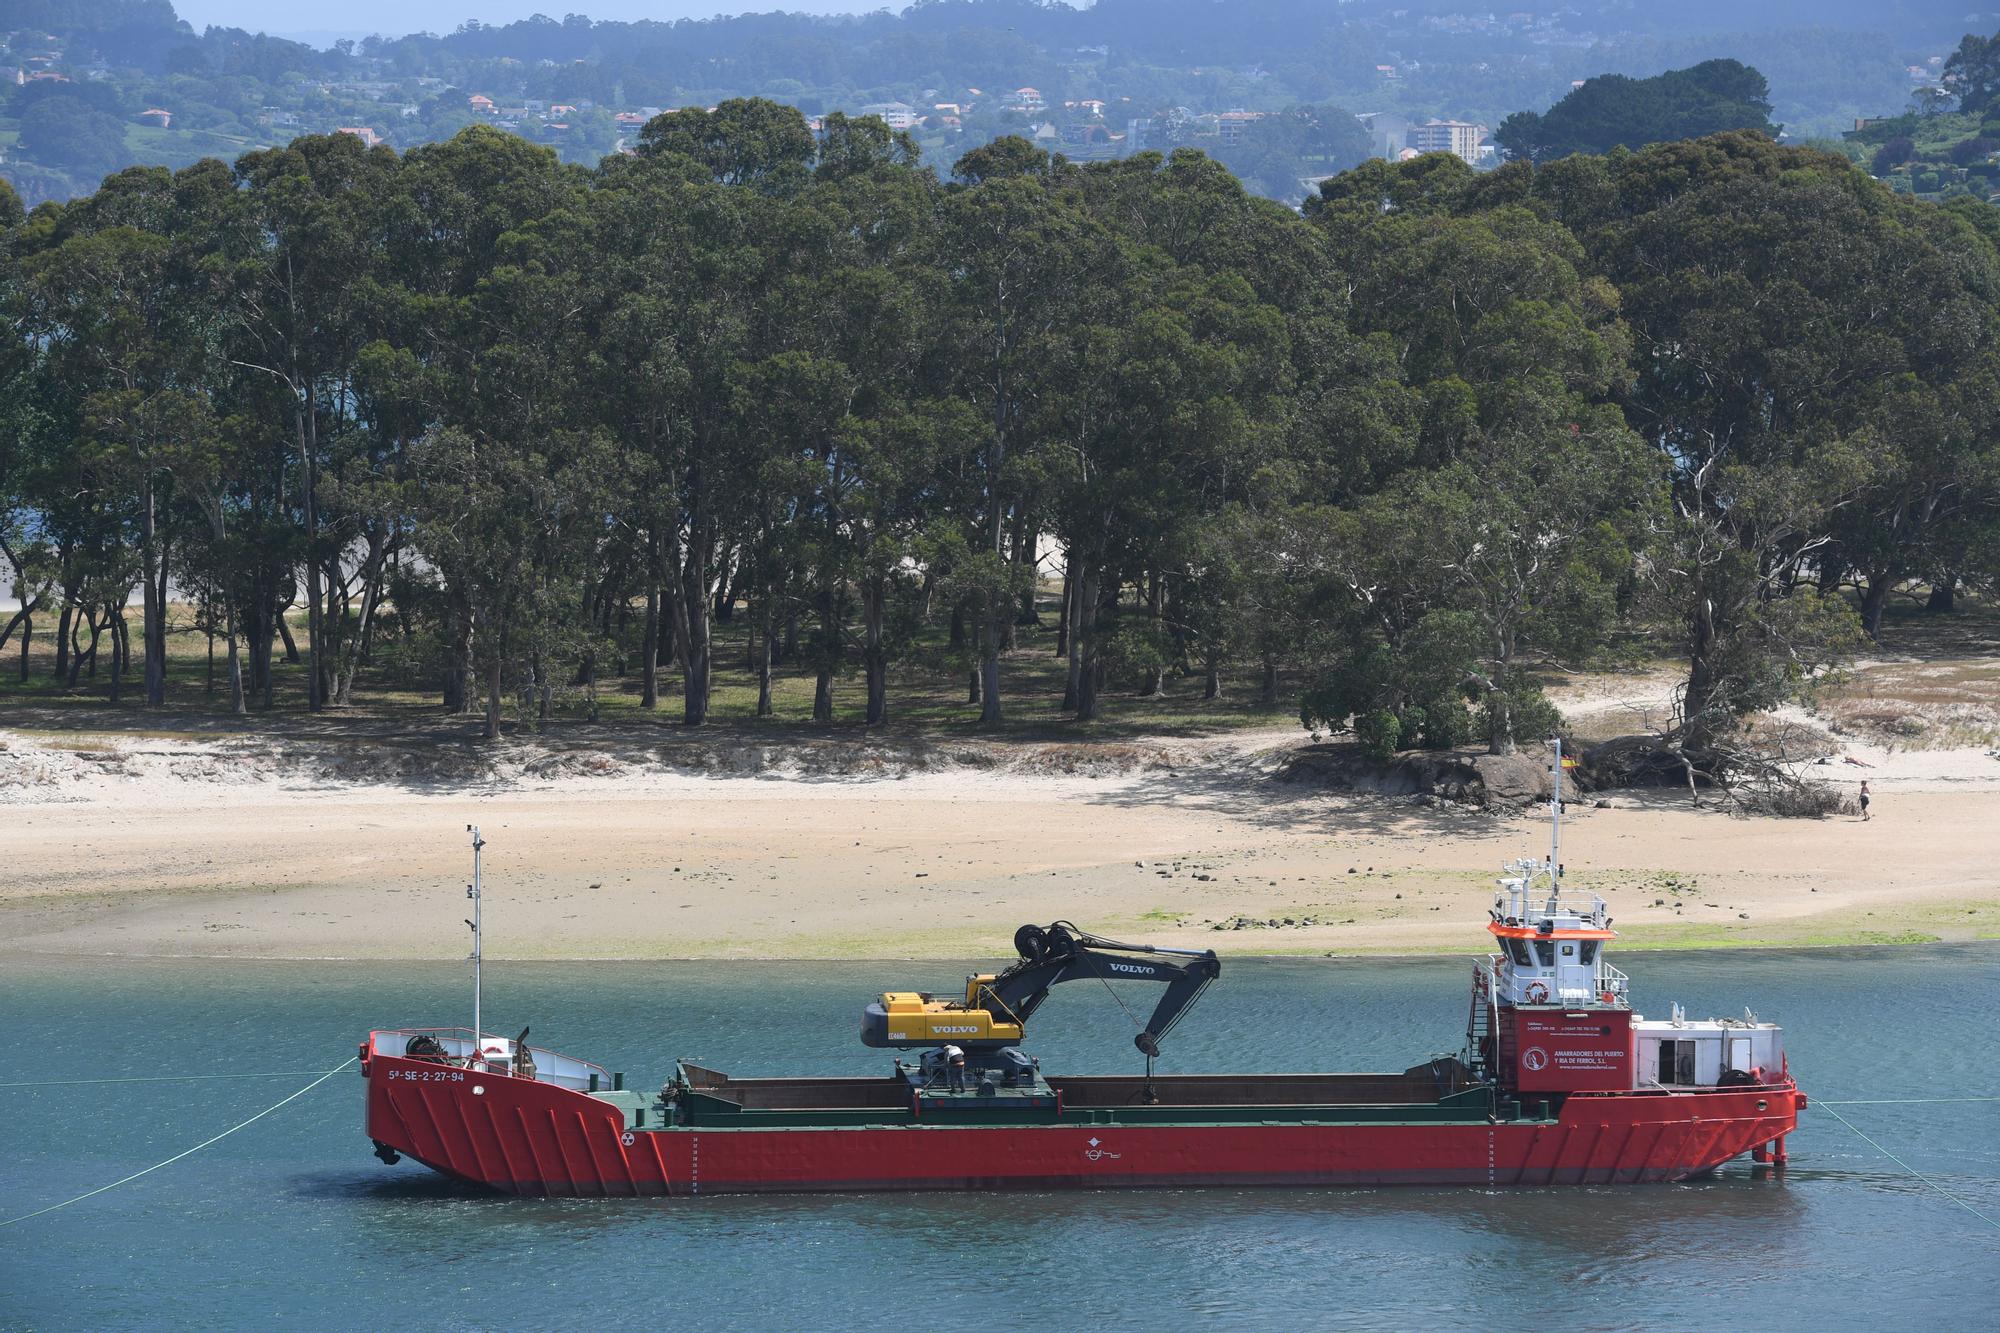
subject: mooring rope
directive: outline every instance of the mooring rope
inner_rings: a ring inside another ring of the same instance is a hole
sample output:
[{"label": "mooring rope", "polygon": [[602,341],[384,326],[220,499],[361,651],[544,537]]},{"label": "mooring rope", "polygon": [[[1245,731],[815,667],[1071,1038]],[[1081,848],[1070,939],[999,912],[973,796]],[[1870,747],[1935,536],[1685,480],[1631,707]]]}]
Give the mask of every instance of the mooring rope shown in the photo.
[{"label": "mooring rope", "polygon": [[1981,1096],[1977,1097],[1945,1097],[1839,1100],[1812,1099],[1808,1106],[1835,1106],[1932,1104],[1951,1103],[1985,1103],[2000,1102],[2000,1096]]},{"label": "mooring rope", "polygon": [[[1812,1105],[1825,1106],[1831,1115],[1896,1165],[1943,1197],[1999,1231],[2000,1222],[1949,1191],[1905,1162],[1849,1121],[1828,1103],[1816,1101]],[[1996,1100],[1983,1098],[1974,1100]]]},{"label": "mooring rope", "polygon": [[275,1071],[259,1073],[224,1073],[72,1079],[0,1083],[0,1089],[13,1089],[98,1084],[170,1081],[198,1081],[310,1076],[322,1072],[315,1070]]},{"label": "mooring rope", "polygon": [[229,1136],[309,1092],[353,1063],[358,1057],[351,1056],[339,1065],[322,1073],[310,1083],[279,1101],[224,1131],[167,1159],[120,1179],[44,1208],[0,1221],[0,1227],[9,1226],[64,1208],[132,1181],[177,1162]]}]

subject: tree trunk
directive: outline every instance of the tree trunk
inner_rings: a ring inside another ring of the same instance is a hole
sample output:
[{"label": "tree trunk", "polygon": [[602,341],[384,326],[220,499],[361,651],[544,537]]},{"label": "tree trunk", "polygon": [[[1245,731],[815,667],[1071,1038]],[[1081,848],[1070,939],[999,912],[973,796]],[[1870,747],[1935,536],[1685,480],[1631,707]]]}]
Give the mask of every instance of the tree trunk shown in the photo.
[{"label": "tree trunk", "polygon": [[299,647],[291,632],[285,608],[281,608],[274,618],[277,632],[285,644],[285,661],[289,664],[300,664],[303,660]]},{"label": "tree trunk", "polygon": [[1257,701],[1260,705],[1268,707],[1275,706],[1278,700],[1278,668],[1275,654],[1267,651],[1262,657],[1262,671]]},{"label": "tree trunk", "polygon": [[1205,656],[1204,665],[1204,691],[1202,697],[1204,701],[1219,701],[1222,697],[1222,690],[1220,680],[1220,653],[1219,648],[1211,646]]},{"label": "tree trunk", "polygon": [[740,564],[736,552],[731,552],[720,562],[714,617],[716,623],[733,623],[733,616],[738,590],[736,585],[740,580]]},{"label": "tree trunk", "polygon": [[70,683],[73,688],[78,682],[78,672],[87,665],[90,678],[94,680],[97,676],[98,658],[97,654],[100,638],[109,620],[100,625],[94,610],[85,609],[84,617],[90,632],[90,643],[73,654]]},{"label": "tree trunk", "polygon": [[1514,733],[1511,699],[1506,689],[1498,688],[1489,691],[1487,698],[1489,721],[1489,753],[1495,755],[1513,755],[1517,748]]},{"label": "tree trunk", "polygon": [[864,643],[863,652],[866,681],[866,724],[873,726],[886,722],[886,684],[887,652],[884,633],[885,610],[888,582],[886,578],[875,576],[864,581],[862,589],[864,604]]},{"label": "tree trunk", "polygon": [[1085,629],[1084,623],[1085,607],[1094,604],[1096,593],[1096,578],[1087,568],[1067,576],[1068,595],[1065,618],[1061,633],[1067,650],[1066,680],[1062,708],[1067,711],[1081,710],[1083,697],[1082,682]]},{"label": "tree trunk", "polygon": [[32,616],[23,621],[19,671],[19,681],[24,684],[28,682],[30,674],[30,650],[32,634]]},{"label": "tree trunk", "polygon": [[15,629],[28,623],[33,613],[40,603],[40,594],[25,602],[9,621],[4,631],[0,631],[0,650],[4,650],[6,644],[10,640]]},{"label": "tree trunk", "polygon": [[[313,376],[306,376],[307,392],[298,416],[298,441],[300,454],[307,584],[308,710],[316,713],[324,707],[323,682],[320,675],[324,645],[320,566],[316,557],[317,537],[316,487],[317,419],[312,388]],[[287,635],[288,650],[295,660],[297,651]]]},{"label": "tree trunk", "polygon": [[1038,627],[1041,623],[1037,601],[1039,564],[1036,551],[1040,535],[1033,524],[1026,522],[1025,509],[1016,539],[1016,561],[1022,568],[1025,585],[1021,593],[1016,618],[1016,625]]},{"label": "tree trunk", "polygon": [[142,632],[144,651],[144,694],[147,705],[158,706],[164,703],[165,681],[165,608],[161,577],[164,572],[158,545],[156,505],[152,470],[147,468],[142,483],[141,513],[142,601]]},{"label": "tree trunk", "polygon": [[1697,596],[1689,625],[1689,674],[1682,698],[1682,710],[1685,732],[1683,743],[1686,748],[1700,748],[1701,739],[1710,732],[1714,720],[1707,716],[1717,703],[1715,696],[1722,685],[1715,674],[1711,658],[1715,654],[1719,640],[1714,620],[1711,599],[1706,596]]},{"label": "tree trunk", "polygon": [[965,604],[963,600],[954,603],[949,623],[948,648],[955,652],[964,650],[966,640],[966,627]]},{"label": "tree trunk", "polygon": [[233,608],[226,628],[226,648],[231,714],[242,717],[247,712],[244,685]]},{"label": "tree trunk", "polygon": [[[106,623],[112,637],[112,703],[120,703],[124,697],[124,634],[120,634],[120,616],[106,616]],[[96,675],[96,662],[92,662],[89,675]]]},{"label": "tree trunk", "polygon": [[813,718],[816,723],[831,723],[833,719],[832,685],[841,645],[840,600],[835,580],[822,569],[817,600],[817,658]]},{"label": "tree trunk", "polygon": [[500,654],[496,649],[487,666],[487,695],[483,733],[483,738],[490,741],[499,739],[501,732],[501,706],[502,662]]},{"label": "tree trunk", "polygon": [[981,656],[980,672],[981,678],[981,726],[998,725],[1002,720],[999,662],[1002,643],[1009,630],[1006,600],[996,592],[987,598],[985,621],[980,640]]},{"label": "tree trunk", "polygon": [[676,637],[681,647],[684,667],[683,688],[683,724],[696,727],[705,724],[710,703],[712,659],[711,624],[712,600],[710,551],[714,538],[699,531],[691,534],[685,553],[679,550],[678,532],[669,547],[669,560],[676,572],[677,586],[673,602]]},{"label": "tree trunk", "polygon": [[1953,571],[1947,573],[1933,584],[1927,599],[1925,609],[1929,613],[1948,613],[1955,610],[1955,591],[1958,578],[1957,572]]},{"label": "tree trunk", "polygon": [[[1151,623],[1153,646],[1157,652],[1160,645],[1163,616],[1163,581],[1158,571],[1154,570],[1147,573],[1148,616]],[[1165,697],[1166,662],[1161,654],[1148,669],[1142,684],[1140,697],[1156,699]]]},{"label": "tree trunk", "polygon": [[[1059,658],[1067,658],[1069,654],[1069,645],[1073,607],[1075,580],[1073,571],[1069,567],[1069,559],[1066,554],[1061,604],[1053,653]],[[1074,703],[1066,703],[1064,707],[1071,707]]]},{"label": "tree trunk", "polygon": [[215,633],[212,621],[205,626],[206,648],[206,667],[204,689],[204,695],[212,698],[215,686]]},{"label": "tree trunk", "polygon": [[58,681],[67,681],[69,676],[71,635],[75,605],[72,593],[66,588],[59,615],[55,663],[52,675]]},{"label": "tree trunk", "polygon": [[1897,580],[1887,571],[1869,573],[1861,604],[1861,617],[1864,631],[1872,642],[1880,644],[1882,617],[1888,595]]},{"label": "tree trunk", "polygon": [[645,615],[642,639],[642,709],[657,710],[659,693],[660,597],[657,538],[649,533],[647,546]]},{"label": "tree trunk", "polygon": [[755,671],[758,683],[758,697],[756,707],[756,717],[770,717],[773,712],[772,687],[772,641],[770,617],[766,613],[762,623],[755,632],[757,648]]},{"label": "tree trunk", "polygon": [[462,715],[471,711],[470,617],[462,606],[454,606],[447,612],[447,631],[451,639],[442,679],[442,703],[447,715]]},{"label": "tree trunk", "polygon": [[1079,579],[1077,591],[1077,621],[1072,630],[1072,673],[1075,677],[1076,721],[1095,721],[1099,715],[1099,698],[1103,682],[1099,628],[1102,622],[1101,576],[1097,570],[1086,566]]}]

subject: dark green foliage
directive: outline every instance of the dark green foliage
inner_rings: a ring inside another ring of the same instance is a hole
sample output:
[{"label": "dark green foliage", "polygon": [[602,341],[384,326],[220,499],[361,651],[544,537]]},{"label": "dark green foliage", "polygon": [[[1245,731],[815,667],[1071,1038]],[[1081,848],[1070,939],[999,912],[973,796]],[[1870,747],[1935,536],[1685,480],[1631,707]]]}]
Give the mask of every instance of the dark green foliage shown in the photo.
[{"label": "dark green foliage", "polygon": [[94,176],[108,174],[124,162],[124,129],[120,121],[77,96],[50,96],[33,101],[21,115],[20,143],[22,150],[43,165]]},{"label": "dark green foliage", "polygon": [[1981,116],[2000,104],[2000,33],[1990,38],[1968,33],[1945,63],[1942,73],[1943,86],[1957,97],[1961,111]]},{"label": "dark green foliage", "polygon": [[1755,130],[1775,138],[1780,129],[1770,122],[1771,105],[1766,80],[1757,70],[1734,60],[1720,59],[1640,80],[1610,73],[1587,80],[1544,113],[1518,112],[1504,120],[1494,134],[1497,145],[1510,156],[1545,161],[1575,153],[1604,154],[1618,147],[1632,148],[1734,130]]},{"label": "dark green foliage", "polygon": [[1079,165],[1010,137],[963,156],[943,182],[882,121],[829,115],[816,135],[792,108],[752,99],[655,118],[639,151],[586,169],[487,125],[403,154],[330,135],[183,170],[129,169],[69,206],[3,207],[0,282],[11,333],[0,352],[0,528],[14,580],[68,626],[57,688],[91,689],[77,644],[97,634],[121,654],[128,607],[142,630],[107,685],[141,673],[149,704],[163,700],[166,598],[176,588],[227,649],[235,707],[276,707],[274,657],[296,638],[309,708],[341,708],[377,682],[424,691],[486,732],[594,710],[601,685],[627,675],[648,708],[671,662],[685,725],[708,722],[721,625],[766,687],[777,670],[809,678],[816,723],[892,718],[902,669],[919,661],[966,672],[966,721],[1003,722],[1021,676],[1011,642],[1063,585],[1064,710],[1090,723],[1111,694],[1154,696],[1192,676],[1212,700],[1234,667],[1274,706],[1285,680],[1305,683],[1300,718],[1376,752],[1482,743],[1502,753],[1558,724],[1538,685],[1553,665],[1588,665],[1615,635],[1640,636],[1687,662],[1682,738],[1698,749],[1747,714],[1783,703],[1880,625],[1888,590],[1918,579],[1991,587],[2000,528],[2000,264],[1992,209],[1895,197],[1836,155],[1776,145],[1754,130],[1478,174],[1451,156],[1367,163],[1323,184],[1306,217],[1249,193],[1224,165],[1192,149]]}]

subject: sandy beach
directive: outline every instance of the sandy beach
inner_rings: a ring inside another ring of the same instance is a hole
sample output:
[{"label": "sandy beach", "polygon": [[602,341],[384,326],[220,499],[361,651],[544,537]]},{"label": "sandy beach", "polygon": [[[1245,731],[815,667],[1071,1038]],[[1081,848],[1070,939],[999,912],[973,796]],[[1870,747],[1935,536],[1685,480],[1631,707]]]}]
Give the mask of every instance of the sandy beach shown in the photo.
[{"label": "sandy beach", "polygon": [[[1123,746],[1111,770],[1078,777],[1065,762],[995,761],[829,773],[771,768],[751,776],[711,776],[630,762],[588,762],[518,743],[478,780],[384,779],[377,764],[283,762],[230,741],[0,733],[0,798],[9,868],[0,898],[0,953],[445,960],[463,955],[468,822],[485,830],[488,954],[516,959],[982,957],[1006,955],[1016,925],[1064,918],[1118,937],[1247,953],[1474,952],[1500,863],[1547,849],[1546,818],[1327,791],[1270,776],[1298,734],[1275,731],[1216,742]],[[1573,804],[1563,847],[1570,883],[1605,896],[1628,946],[1823,945],[2000,936],[2000,761],[1979,750],[1889,751],[1856,744],[1826,774],[1838,786],[1871,780],[1875,819],[1775,820],[1691,808],[1685,792],[1611,792],[1608,808]]]}]

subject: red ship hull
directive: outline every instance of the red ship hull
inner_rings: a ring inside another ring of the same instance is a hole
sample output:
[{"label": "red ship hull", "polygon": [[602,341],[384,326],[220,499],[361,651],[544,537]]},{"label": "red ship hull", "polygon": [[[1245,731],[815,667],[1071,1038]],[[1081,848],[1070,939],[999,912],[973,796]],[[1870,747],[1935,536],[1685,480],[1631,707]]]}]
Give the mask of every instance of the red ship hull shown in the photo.
[{"label": "red ship hull", "polygon": [[1284,1122],[1288,1108],[1270,1107],[1271,1120],[1252,1123],[1059,1123],[1034,1125],[630,1128],[622,1111],[585,1093],[543,1082],[450,1069],[376,1052],[364,1058],[369,1137],[444,1174],[519,1195],[581,1197],[888,1190],[969,1190],[1195,1186],[1471,1185],[1484,1187],[1673,1181],[1701,1175],[1747,1152],[1761,1157],[1793,1129],[1805,1099],[1792,1083],[1648,1093],[1573,1094],[1547,1119],[1428,1123]]}]

